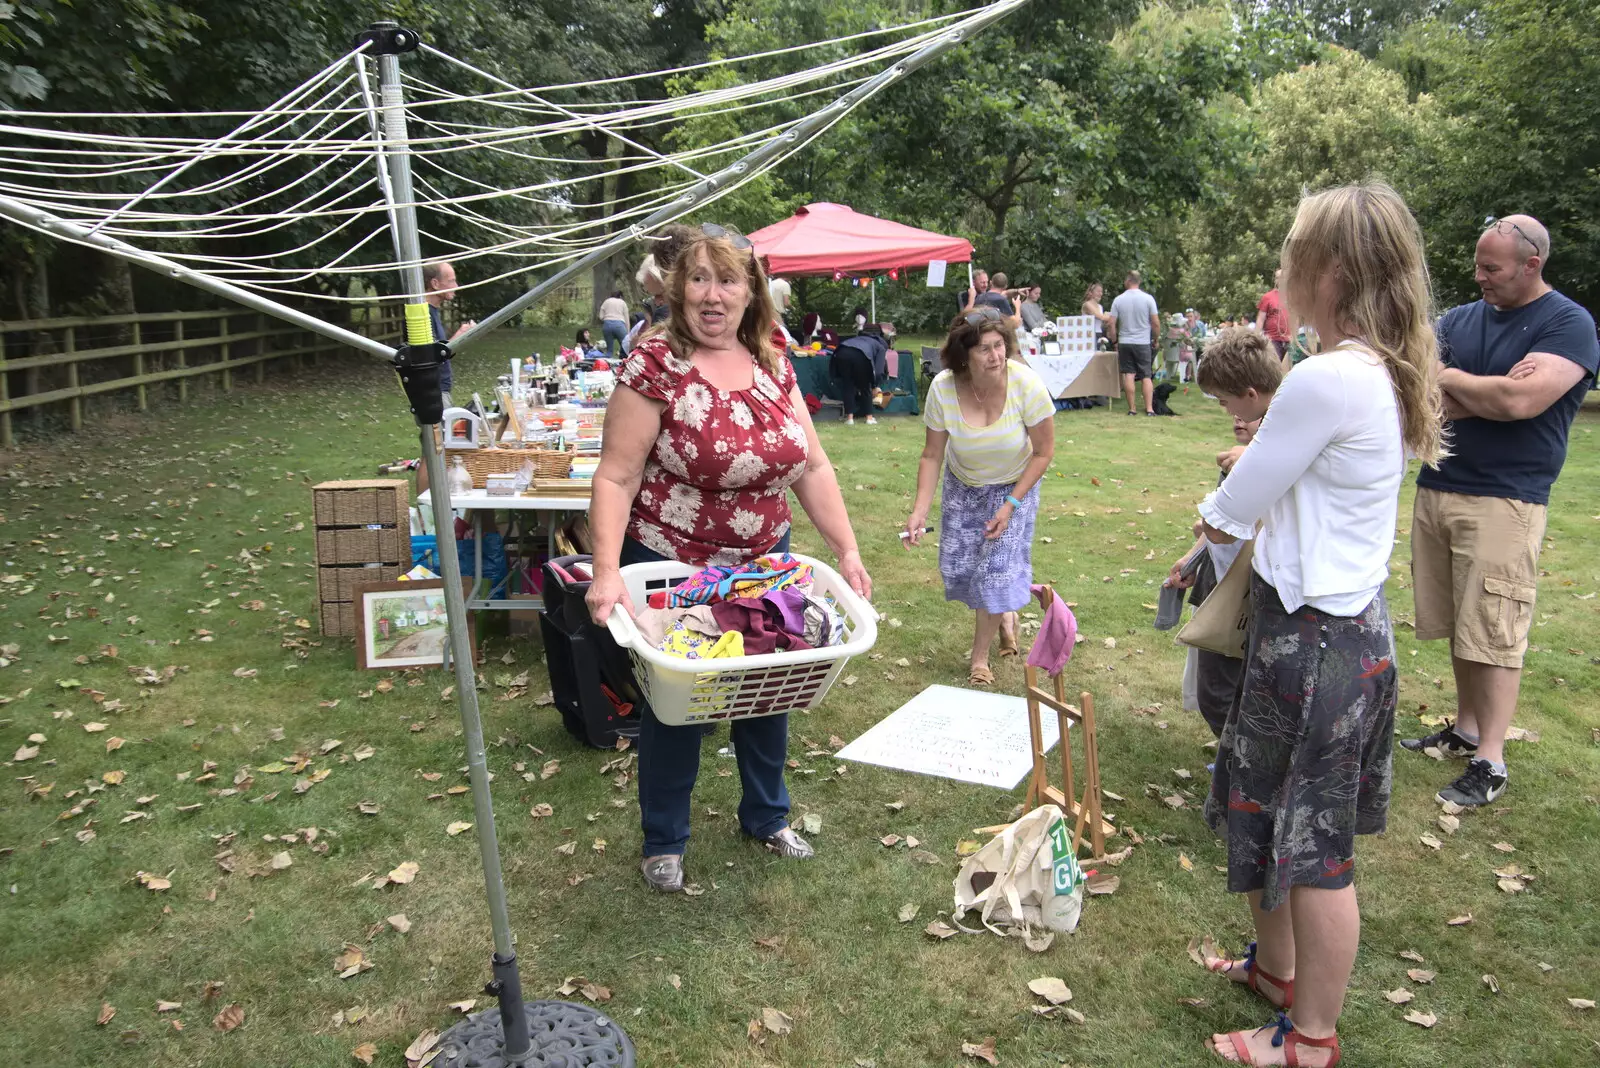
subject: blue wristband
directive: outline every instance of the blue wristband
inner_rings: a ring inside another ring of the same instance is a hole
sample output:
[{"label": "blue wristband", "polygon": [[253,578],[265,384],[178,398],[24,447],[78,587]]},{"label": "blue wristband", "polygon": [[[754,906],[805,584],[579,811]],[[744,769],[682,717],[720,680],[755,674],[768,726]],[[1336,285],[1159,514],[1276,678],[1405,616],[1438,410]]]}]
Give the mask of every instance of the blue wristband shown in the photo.
[{"label": "blue wristband", "polygon": [[1022,508],[1022,502],[1012,495],[1008,494],[1005,498],[1005,501],[1010,504],[1015,508]]}]

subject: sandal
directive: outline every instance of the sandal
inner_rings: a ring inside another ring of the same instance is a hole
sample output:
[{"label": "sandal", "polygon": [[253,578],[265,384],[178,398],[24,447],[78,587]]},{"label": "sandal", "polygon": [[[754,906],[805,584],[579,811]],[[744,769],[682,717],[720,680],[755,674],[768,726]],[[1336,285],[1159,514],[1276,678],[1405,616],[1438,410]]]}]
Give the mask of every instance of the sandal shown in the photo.
[{"label": "sandal", "polygon": [[967,681],[970,686],[991,686],[995,684],[995,677],[992,671],[986,666],[971,667]]},{"label": "sandal", "polygon": [[[1270,1042],[1274,1048],[1283,1048],[1286,1068],[1302,1068],[1299,1051],[1301,1046],[1331,1050],[1332,1056],[1321,1068],[1334,1068],[1342,1058],[1337,1034],[1321,1039],[1305,1037],[1298,1033],[1286,1014],[1280,1013],[1274,1022],[1257,1029],[1256,1034],[1270,1026],[1276,1030]],[[1225,1036],[1231,1045],[1236,1059],[1225,1057],[1215,1042],[1215,1036],[1207,1041],[1207,1048],[1227,1062],[1245,1065],[1259,1065],[1248,1045],[1248,1032],[1230,1032]]]},{"label": "sandal", "polygon": [[[1236,960],[1218,957],[1205,963],[1209,972],[1225,974],[1237,966],[1243,966],[1247,974],[1246,987],[1279,1009],[1286,1010],[1292,1007],[1294,979],[1280,979],[1260,968],[1256,961],[1256,943],[1252,941],[1247,948],[1244,957]],[[1263,979],[1281,992],[1283,997],[1281,1004],[1274,1001],[1257,985]]]},{"label": "sandal", "polygon": [[[1004,615],[999,638],[999,647],[998,654],[1001,659],[1006,658],[1020,656],[1017,633],[1018,619],[1017,613],[1009,612]],[[1010,623],[1011,631],[1007,634],[1006,623]]]}]

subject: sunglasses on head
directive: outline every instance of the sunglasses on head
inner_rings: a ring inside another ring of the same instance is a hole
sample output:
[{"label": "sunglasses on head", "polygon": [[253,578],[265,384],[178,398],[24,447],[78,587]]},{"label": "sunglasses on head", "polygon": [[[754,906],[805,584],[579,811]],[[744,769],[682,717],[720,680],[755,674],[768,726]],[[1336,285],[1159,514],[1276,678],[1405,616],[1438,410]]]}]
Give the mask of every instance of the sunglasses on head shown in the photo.
[{"label": "sunglasses on head", "polygon": [[999,321],[1002,317],[997,309],[990,307],[983,307],[965,315],[964,320],[967,324],[976,326],[986,321]]},{"label": "sunglasses on head", "polygon": [[721,239],[729,241],[736,249],[744,251],[753,249],[753,243],[746,237],[717,224],[708,222],[701,224],[700,229],[704,235],[714,239]]},{"label": "sunglasses on head", "polygon": [[1494,215],[1487,215],[1484,220],[1484,226],[1486,230],[1493,230],[1498,233],[1507,234],[1514,232],[1518,235],[1532,247],[1536,255],[1544,256],[1544,252],[1540,244],[1530,236],[1517,224],[1508,220],[1497,219]]}]

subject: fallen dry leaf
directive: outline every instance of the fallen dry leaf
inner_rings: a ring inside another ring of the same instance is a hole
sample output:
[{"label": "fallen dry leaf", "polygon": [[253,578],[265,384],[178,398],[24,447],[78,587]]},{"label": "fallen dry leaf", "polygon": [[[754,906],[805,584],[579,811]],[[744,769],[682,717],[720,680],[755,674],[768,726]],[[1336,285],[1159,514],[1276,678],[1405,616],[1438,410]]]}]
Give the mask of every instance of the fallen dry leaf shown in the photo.
[{"label": "fallen dry leaf", "polygon": [[288,851],[281,851],[272,857],[270,863],[270,867],[274,870],[282,871],[293,865],[293,859]]},{"label": "fallen dry leaf", "polygon": [[1493,995],[1500,993],[1500,987],[1496,976],[1492,974],[1485,974],[1481,976],[1481,980]]},{"label": "fallen dry leaf", "polygon": [[1441,814],[1438,818],[1438,826],[1448,834],[1453,834],[1460,828],[1460,820],[1457,816],[1446,814]]},{"label": "fallen dry leaf", "polygon": [[898,919],[900,923],[909,923],[915,918],[920,908],[919,904],[911,903],[907,903],[900,908],[897,914]]},{"label": "fallen dry leaf", "polygon": [[762,1026],[769,1032],[776,1035],[785,1035],[792,1032],[794,1023],[792,1018],[783,1012],[770,1007],[763,1007],[761,1011],[761,1018]]},{"label": "fallen dry leaf", "polygon": [[677,974],[669,974],[667,981],[677,990],[682,990],[682,982],[681,977]]},{"label": "fallen dry leaf", "polygon": [[245,1012],[239,1004],[233,1003],[222,1009],[213,1019],[213,1024],[216,1029],[225,1033],[233,1031],[243,1023],[245,1018]]},{"label": "fallen dry leaf", "polygon": [[403,934],[408,932],[411,928],[411,922],[403,912],[386,917],[386,922],[395,930]]},{"label": "fallen dry leaf", "polygon": [[1419,837],[1419,841],[1425,846],[1434,850],[1438,850],[1442,848],[1442,841],[1430,833],[1425,833]]},{"label": "fallen dry leaf", "polygon": [[1550,972],[1554,970],[1554,967],[1546,962],[1540,961],[1536,965],[1542,973],[1548,974]]},{"label": "fallen dry leaf", "polygon": [[406,861],[388,873],[387,878],[389,882],[399,884],[409,884],[420,871],[420,867],[416,862]]},{"label": "fallen dry leaf", "polygon": [[1507,842],[1497,842],[1492,844],[1491,848],[1501,852],[1509,854],[1516,851],[1514,846]]},{"label": "fallen dry leaf", "polygon": [[1187,997],[1177,999],[1177,1003],[1186,1007],[1197,1008],[1203,1008],[1209,1005],[1208,999],[1191,997]]},{"label": "fallen dry leaf", "polygon": [[466,821],[454,821],[447,825],[446,831],[448,835],[453,837],[461,834],[473,828],[474,824]]},{"label": "fallen dry leaf", "polygon": [[437,1046],[439,1039],[439,1033],[430,1029],[422,1031],[404,1052],[408,1068],[419,1068],[424,1060]]},{"label": "fallen dry leaf", "polygon": [[1407,975],[1412,981],[1421,984],[1431,984],[1436,977],[1436,972],[1420,969],[1407,969]]},{"label": "fallen dry leaf", "polygon": [[179,1011],[182,1007],[182,1002],[158,1000],[157,999],[156,1006],[155,1011],[159,1014],[168,1012]]},{"label": "fallen dry leaf", "polygon": [[1448,926],[1464,926],[1473,923],[1473,916],[1470,912],[1465,914],[1454,917],[1446,921]]},{"label": "fallen dry leaf", "polygon": [[366,1042],[354,1048],[351,1052],[352,1057],[364,1065],[371,1065],[378,1051],[378,1047],[373,1042]]},{"label": "fallen dry leaf", "polygon": [[1588,1011],[1596,1008],[1596,1002],[1590,999],[1572,998],[1567,998],[1569,1005],[1573,1008],[1582,1011]]},{"label": "fallen dry leaf", "polygon": [[1187,871],[1193,871],[1194,867],[1193,862],[1184,854],[1180,853],[1178,860],[1181,867]]},{"label": "fallen dry leaf", "polygon": [[1212,936],[1207,935],[1202,938],[1192,938],[1188,946],[1188,954],[1195,963],[1209,969],[1211,961],[1222,959],[1217,945]]},{"label": "fallen dry leaf", "polygon": [[476,999],[465,999],[458,1001],[449,1003],[448,1007],[464,1015],[469,1014],[476,1005]]},{"label": "fallen dry leaf", "polygon": [[1431,1029],[1437,1022],[1437,1017],[1431,1013],[1424,1013],[1416,1010],[1412,1010],[1404,1015],[1403,1019],[1426,1029]]},{"label": "fallen dry leaf", "polygon": [[962,1042],[961,1052],[966,1056],[975,1060],[981,1060],[991,1065],[999,1065],[995,1047],[996,1040],[994,1036],[989,1036],[980,1043]]},{"label": "fallen dry leaf", "polygon": [[103,1002],[97,1017],[97,1025],[103,1026],[111,1021],[115,1017],[117,1010],[108,1002]]},{"label": "fallen dry leaf", "polygon": [[545,818],[553,815],[553,806],[548,803],[540,803],[533,806],[530,812],[531,816],[535,818]]},{"label": "fallen dry leaf", "polygon": [[1040,977],[1026,983],[1029,990],[1054,1005],[1061,1005],[1071,1001],[1073,997],[1072,993],[1063,980],[1057,977]]},{"label": "fallen dry leaf", "polygon": [[941,920],[936,920],[929,923],[924,929],[924,933],[934,938],[942,941],[952,937],[958,933],[956,929]]},{"label": "fallen dry leaf", "polygon": [[1086,880],[1085,889],[1090,895],[1107,895],[1114,894],[1120,885],[1120,877],[1101,872],[1097,872]]},{"label": "fallen dry leaf", "polygon": [[541,780],[547,780],[561,771],[561,765],[559,760],[553,759],[546,762],[541,768],[540,777]]},{"label": "fallen dry leaf", "polygon": [[1408,949],[1397,954],[1400,958],[1418,963],[1426,963],[1425,958],[1415,950]]}]

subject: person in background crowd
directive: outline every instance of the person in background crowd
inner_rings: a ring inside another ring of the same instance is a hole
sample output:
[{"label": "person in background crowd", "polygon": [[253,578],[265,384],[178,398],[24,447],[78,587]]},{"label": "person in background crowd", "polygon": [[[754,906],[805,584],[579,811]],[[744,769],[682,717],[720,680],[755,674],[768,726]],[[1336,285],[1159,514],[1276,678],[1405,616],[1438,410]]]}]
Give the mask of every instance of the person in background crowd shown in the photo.
[{"label": "person in background crowd", "polygon": [[1134,384],[1141,381],[1145,414],[1155,416],[1153,400],[1153,344],[1162,333],[1156,300],[1140,288],[1142,279],[1139,271],[1130,270],[1125,279],[1125,291],[1114,300],[1110,311],[1115,323],[1119,368],[1124,392],[1129,406],[1128,415],[1137,415]]},{"label": "person in background crowd", "polygon": [[1086,288],[1080,311],[1081,314],[1094,317],[1097,323],[1097,336],[1115,344],[1115,318],[1102,308],[1103,286],[1095,281]]},{"label": "person in background crowd", "polygon": [[918,470],[916,496],[905,528],[907,548],[919,545],[942,469],[939,565],[947,600],[961,601],[976,612],[974,641],[970,652],[969,685],[992,685],[996,679],[988,664],[989,650],[998,633],[1002,657],[1018,655],[1017,612],[1030,600],[1032,542],[1039,500],[1038,484],[1054,456],[1053,400],[1038,373],[1017,361],[1016,331],[995,308],[982,307],[955,319],[940,354],[944,367],[929,387],[924,413],[926,439]]},{"label": "person in background crowd", "polygon": [[958,313],[964,313],[972,310],[977,304],[977,298],[990,290],[990,280],[988,272],[981,267],[973,271],[971,285],[957,294],[956,299]]},{"label": "person in background crowd", "polygon": [[[872,591],[834,470],[812,426],[792,365],[775,343],[774,314],[765,280],[748,238],[707,223],[690,238],[666,275],[666,295],[672,310],[665,327],[642,340],[621,368],[609,408],[601,461],[594,479],[591,527],[594,542],[593,579],[586,599],[594,622],[601,625],[617,608],[634,613],[619,568],[634,563],[673,560],[694,566],[743,564],[770,552],[788,552],[791,526],[790,488],[837,559],[839,573],[858,594],[869,599]],[[645,711],[640,726],[637,775],[643,842],[641,870],[648,885],[665,893],[683,890],[683,855],[690,835],[690,795],[698,774],[702,733],[699,725],[667,726]],[[787,714],[734,720],[730,726],[743,788],[738,820],[745,833],[782,857],[805,859],[815,851],[787,822],[790,802],[783,775],[787,751]]]},{"label": "person in background crowd", "polygon": [[599,315],[606,344],[607,358],[616,359],[629,332],[629,312],[621,290],[616,290],[600,304]]},{"label": "person in background crowd", "polygon": [[1291,338],[1288,316],[1278,287],[1283,273],[1280,267],[1274,274],[1274,286],[1262,296],[1258,304],[1254,328],[1264,333],[1282,359],[1287,352]]},{"label": "person in background crowd", "polygon": [[[441,309],[443,304],[454,300],[458,285],[455,270],[449,261],[424,264],[422,271],[426,302],[429,306],[429,313],[435,341],[442,342],[451,341],[475,325],[475,321],[462,322],[454,332],[447,335]],[[453,361],[446,360],[440,367],[440,383],[442,399],[446,408],[453,406],[451,395],[453,383]]]},{"label": "person in background crowd", "polygon": [[770,260],[766,257],[762,257],[762,267],[769,277],[768,287],[771,300],[778,318],[780,322],[785,322],[790,309],[792,296],[792,287],[790,282],[786,279],[770,276]]},{"label": "person in background crowd", "polygon": [[1539,559],[1551,489],[1564,464],[1571,425],[1600,367],[1594,320],[1583,308],[1550,286],[1541,276],[1552,250],[1548,231],[1529,215],[1513,215],[1490,223],[1476,245],[1476,279],[1483,299],[1450,310],[1438,321],[1445,409],[1453,434],[1453,455],[1418,476],[1411,535],[1417,640],[1449,638],[1458,704],[1457,719],[1432,735],[1400,742],[1406,750],[1433,748],[1446,756],[1471,758],[1464,772],[1436,795],[1439,801],[1477,807],[1497,800],[1509,784],[1503,746],[1515,711],[1536,596]]},{"label": "person in background crowd", "polygon": [[605,355],[605,350],[600,349],[593,341],[590,329],[586,327],[578,330],[575,337],[574,348],[581,358],[591,358]]},{"label": "person in background crowd", "polygon": [[624,350],[631,353],[638,339],[654,326],[666,322],[671,309],[665,298],[665,278],[684,246],[697,232],[694,228],[681,224],[672,224],[662,229],[659,236],[653,239],[653,251],[645,257],[636,275],[636,280],[646,295],[643,305],[644,319],[642,323],[635,321],[624,342]]},{"label": "person in background crowd", "polygon": [[1266,1027],[1210,1036],[1211,1050],[1232,1063],[1326,1068],[1341,1060],[1337,1030],[1359,944],[1360,919],[1354,881],[1355,836],[1385,831],[1392,778],[1392,749],[1398,686],[1393,630],[1384,594],[1408,452],[1433,465],[1445,452],[1437,347],[1430,324],[1430,289],[1420,228],[1402,199],[1387,185],[1370,183],[1332,188],[1302,199],[1282,252],[1288,304],[1315,326],[1329,348],[1286,374],[1270,405],[1220,397],[1235,419],[1266,418],[1227,478],[1199,507],[1203,532],[1214,545],[1254,538],[1245,674],[1220,739],[1205,818],[1227,840],[1227,890],[1248,895],[1255,933],[1255,948],[1239,961],[1211,956],[1206,965],[1283,1010]]},{"label": "person in background crowd", "polygon": [[1020,312],[1023,328],[1030,331],[1035,330],[1045,325],[1049,321],[1041,305],[1042,289],[1038,284],[1024,287],[1026,298],[1020,305]]}]

